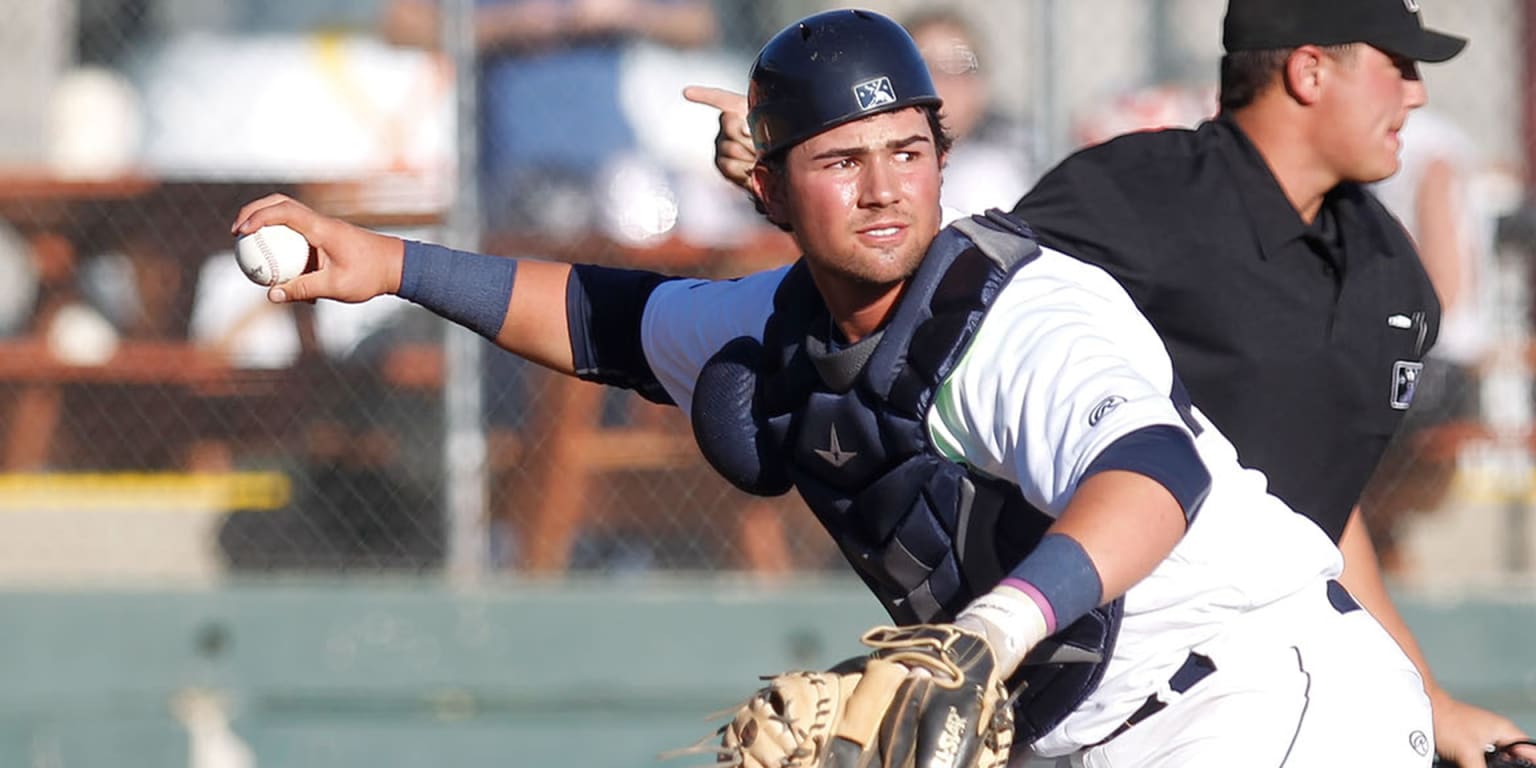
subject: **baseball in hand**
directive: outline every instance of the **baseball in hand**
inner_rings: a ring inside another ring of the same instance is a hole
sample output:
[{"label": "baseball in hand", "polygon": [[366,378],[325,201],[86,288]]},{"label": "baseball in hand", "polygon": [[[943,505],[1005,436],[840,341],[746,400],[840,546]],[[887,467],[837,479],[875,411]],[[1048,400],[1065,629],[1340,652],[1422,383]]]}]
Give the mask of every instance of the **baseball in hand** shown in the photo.
[{"label": "baseball in hand", "polygon": [[237,261],[244,274],[255,283],[268,287],[291,280],[303,273],[309,263],[310,245],[300,233],[284,225],[267,225],[237,239],[235,251]]}]

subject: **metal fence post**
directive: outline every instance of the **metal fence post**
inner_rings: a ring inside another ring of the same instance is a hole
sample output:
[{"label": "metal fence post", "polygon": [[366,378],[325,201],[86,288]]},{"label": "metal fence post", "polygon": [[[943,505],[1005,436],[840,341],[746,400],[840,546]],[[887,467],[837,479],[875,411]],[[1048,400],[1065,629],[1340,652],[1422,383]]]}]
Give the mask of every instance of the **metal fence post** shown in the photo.
[{"label": "metal fence post", "polygon": [[[445,436],[444,455],[445,508],[447,537],[446,573],[450,581],[466,583],[477,581],[487,571],[489,546],[487,441],[482,416],[481,375],[483,341],[475,334],[454,324],[444,323],[445,368],[444,395]],[[478,251],[481,236],[480,203],[478,184],[478,121],[476,51],[474,32],[475,0],[441,0],[441,48],[450,59],[454,72],[457,167],[457,192],[446,215],[444,238],[451,247]]]}]

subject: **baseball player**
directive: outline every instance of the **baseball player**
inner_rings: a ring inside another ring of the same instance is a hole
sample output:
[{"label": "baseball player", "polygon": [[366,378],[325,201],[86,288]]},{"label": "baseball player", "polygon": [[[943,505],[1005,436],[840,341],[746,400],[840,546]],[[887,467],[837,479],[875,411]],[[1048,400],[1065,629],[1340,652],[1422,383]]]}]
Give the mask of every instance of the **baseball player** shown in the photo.
[{"label": "baseball player", "polygon": [[[1438,684],[1384,585],[1357,500],[1413,395],[1422,362],[1440,330],[1435,293],[1400,226],[1361,186],[1396,170],[1400,128],[1426,97],[1417,66],[1454,57],[1466,41],[1425,28],[1416,4],[1392,0],[1229,0],[1223,28],[1222,114],[1193,131],[1142,132],[1082,150],[1061,162],[1013,210],[1035,228],[1042,242],[1107,270],[1118,279],[1162,336],[1194,399],[1235,443],[1242,463],[1266,473],[1270,491],[1313,520],[1339,544],[1346,558],[1345,582],[1415,660],[1434,703],[1437,748],[1466,767],[1481,765],[1483,752],[1525,737],[1509,719],[1458,700]],[[688,98],[722,109],[715,163],[726,177],[744,185],[756,156],[745,130],[745,98],[731,92],[693,87]],[[1536,760],[1536,750],[1520,748],[1517,753]]]},{"label": "baseball player", "polygon": [[[941,225],[939,190],[947,141],[938,118],[940,101],[915,46],[900,25],[872,12],[843,10],[809,16],[772,37],[752,65],[750,121],[758,158],[749,181],[770,220],[791,232],[803,255],[794,265],[729,281],[676,279],[648,272],[493,257],[373,234],[276,195],[250,203],[236,217],[237,234],[280,222],[302,232],[319,253],[319,269],[269,291],[274,302],[328,298],[352,303],[395,292],[544,366],[676,404],[688,415],[703,454],[724,477],[753,494],[800,493],[896,623],[916,630],[871,633],[882,660],[941,657],[946,668],[1002,681],[1014,699],[1015,743],[1087,766],[1339,765],[1428,766],[1433,749],[1428,700],[1412,663],[1337,581],[1341,556],[1319,529],[1265,492],[1263,475],[1240,468],[1231,445],[1187,399],[1158,337],[1110,275],[1036,243],[1026,223],[1000,211]],[[892,705],[880,728],[848,723],[773,764],[816,765],[838,750],[908,750],[915,766],[972,766],[978,752],[963,738],[980,724],[956,721],[956,707]],[[726,744],[748,765],[767,739],[740,739]],[[934,675],[916,660],[907,687]],[[947,653],[959,647],[984,649],[958,660]]]}]

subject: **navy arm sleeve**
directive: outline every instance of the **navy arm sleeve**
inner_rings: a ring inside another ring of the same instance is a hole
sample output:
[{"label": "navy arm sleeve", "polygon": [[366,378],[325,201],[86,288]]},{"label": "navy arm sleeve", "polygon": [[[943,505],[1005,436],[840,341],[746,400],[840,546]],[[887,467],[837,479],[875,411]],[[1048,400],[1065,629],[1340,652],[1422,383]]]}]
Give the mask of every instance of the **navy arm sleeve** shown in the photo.
[{"label": "navy arm sleeve", "polygon": [[648,299],[657,285],[674,278],[651,272],[577,264],[572,269],[567,285],[566,304],[575,373],[582,380],[631,389],[652,402],[675,404],[656,378],[645,357],[641,336],[642,318]]}]

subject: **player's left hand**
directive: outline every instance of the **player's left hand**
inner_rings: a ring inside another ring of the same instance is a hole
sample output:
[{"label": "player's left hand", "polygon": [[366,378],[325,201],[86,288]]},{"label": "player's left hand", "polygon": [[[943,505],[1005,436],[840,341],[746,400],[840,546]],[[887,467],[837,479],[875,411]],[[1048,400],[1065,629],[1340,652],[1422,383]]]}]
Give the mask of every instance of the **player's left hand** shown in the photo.
[{"label": "player's left hand", "polygon": [[874,765],[896,765],[917,768],[1001,768],[1006,764],[1012,743],[1013,720],[1007,693],[997,668],[995,655],[985,636],[951,623],[900,627],[878,627],[865,633],[860,641],[875,649],[870,659],[898,663],[911,671],[886,714],[880,731],[895,734],[879,751],[883,759]]},{"label": "player's left hand", "polygon": [[849,768],[857,766],[916,768],[1001,768],[1006,764],[1012,743],[1013,722],[1005,690],[994,671],[992,656],[983,637],[947,623],[906,627],[877,627],[864,635],[863,642],[875,649],[869,656],[852,658],[826,672],[790,672],[774,677],[740,708],[722,729],[719,743],[704,742],[673,754],[704,753],[717,755],[720,763],[747,768]]},{"label": "player's left hand", "polygon": [[756,154],[746,119],[748,109],[746,97],[742,94],[724,89],[702,86],[688,86],[683,93],[684,97],[691,102],[713,107],[719,111],[719,125],[715,141],[715,164],[722,176],[732,183],[749,190],[748,179],[752,169],[756,163]]},{"label": "player's left hand", "polygon": [[[1527,738],[1526,734],[1510,720],[1493,712],[1459,701],[1443,690],[1438,690],[1431,698],[1437,754],[1465,768],[1482,768],[1488,745],[1501,745]],[[1513,755],[1536,763],[1536,747],[1525,745],[1512,750]]]}]

